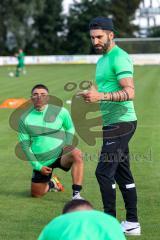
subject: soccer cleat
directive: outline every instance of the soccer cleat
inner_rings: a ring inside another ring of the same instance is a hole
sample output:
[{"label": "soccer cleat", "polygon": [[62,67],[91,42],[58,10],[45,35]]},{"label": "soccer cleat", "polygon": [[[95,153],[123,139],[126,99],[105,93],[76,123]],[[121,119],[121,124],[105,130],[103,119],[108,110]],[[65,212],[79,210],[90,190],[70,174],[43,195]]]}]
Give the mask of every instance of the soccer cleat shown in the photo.
[{"label": "soccer cleat", "polygon": [[57,176],[55,175],[53,175],[51,179],[49,180],[53,182],[54,186],[53,190],[59,192],[60,191],[64,191],[64,187]]},{"label": "soccer cleat", "polygon": [[122,221],[121,226],[123,231],[126,235],[139,236],[141,235],[141,228],[139,223],[138,222],[134,222]]},{"label": "soccer cleat", "polygon": [[79,200],[79,199],[83,200],[85,199],[81,197],[79,192],[75,194],[72,198],[72,200]]}]

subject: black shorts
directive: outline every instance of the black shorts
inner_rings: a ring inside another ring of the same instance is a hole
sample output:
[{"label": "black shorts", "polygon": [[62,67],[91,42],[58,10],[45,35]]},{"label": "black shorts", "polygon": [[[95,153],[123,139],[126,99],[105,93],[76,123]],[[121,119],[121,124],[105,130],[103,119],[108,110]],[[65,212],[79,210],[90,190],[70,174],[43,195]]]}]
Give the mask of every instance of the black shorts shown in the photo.
[{"label": "black shorts", "polygon": [[[32,178],[32,182],[37,183],[45,183],[49,182],[52,176],[52,173],[50,173],[50,174],[46,176],[47,175],[42,175],[40,171],[34,170],[33,171]],[[60,162],[62,155],[60,155],[60,157],[54,162],[50,165],[48,167],[52,168],[52,172],[54,168],[59,168],[67,172],[68,170],[69,172],[70,168],[66,168],[62,166],[61,167],[61,162]]]}]

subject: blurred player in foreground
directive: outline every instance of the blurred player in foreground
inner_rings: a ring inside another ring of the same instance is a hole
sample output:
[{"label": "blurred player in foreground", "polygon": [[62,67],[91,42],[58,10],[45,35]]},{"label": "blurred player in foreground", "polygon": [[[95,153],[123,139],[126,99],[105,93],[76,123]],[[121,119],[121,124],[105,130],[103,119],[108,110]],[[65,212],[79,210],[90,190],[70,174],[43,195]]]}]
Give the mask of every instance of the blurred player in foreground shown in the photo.
[{"label": "blurred player in foreground", "polygon": [[55,190],[62,191],[63,187],[60,183],[56,177],[52,178],[52,172],[54,168],[59,168],[65,171],[69,171],[71,168],[72,179],[73,183],[72,187],[73,191],[72,199],[81,199],[80,192],[82,188],[83,170],[83,162],[82,155],[80,150],[72,146],[73,139],[75,130],[69,112],[65,108],[53,105],[54,104],[48,104],[49,98],[49,90],[45,85],[39,84],[34,86],[31,92],[31,99],[33,103],[33,107],[31,108],[22,115],[19,126],[19,138],[22,149],[33,168],[33,173],[31,187],[31,195],[34,197],[41,197],[49,191]]},{"label": "blurred player in foreground", "polygon": [[88,201],[82,200],[74,200],[67,203],[64,207],[63,212],[64,214],[52,220],[42,231],[38,239],[39,240],[59,240],[64,239],[75,240],[124,240],[126,239],[123,233],[120,225],[117,220],[113,217],[109,215],[99,211],[94,210],[92,206]]}]

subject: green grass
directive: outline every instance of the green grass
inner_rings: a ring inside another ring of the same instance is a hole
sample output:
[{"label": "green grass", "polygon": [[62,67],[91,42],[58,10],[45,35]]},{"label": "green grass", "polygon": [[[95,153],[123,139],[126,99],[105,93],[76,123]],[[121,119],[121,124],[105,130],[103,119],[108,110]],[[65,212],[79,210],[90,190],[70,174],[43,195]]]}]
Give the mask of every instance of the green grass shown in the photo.
[{"label": "green grass", "polygon": [[[1,152],[0,159],[1,163],[0,172],[0,239],[5,240],[15,240],[19,239],[28,240],[32,240],[36,239],[44,226],[53,218],[61,213],[63,205],[71,198],[71,177],[69,173],[65,173],[59,169],[55,171],[61,179],[64,184],[66,189],[64,193],[49,193],[44,197],[40,199],[34,199],[30,197],[30,189],[31,169],[28,163],[18,159],[15,155],[14,151],[17,141],[16,132],[9,127],[9,117],[14,110],[0,109],[0,127],[1,137],[0,146]],[[137,237],[141,240],[146,240],[150,239],[155,240],[159,240],[160,228],[159,218],[160,212],[160,153],[159,149],[160,135],[160,125],[158,120],[160,117],[159,92],[160,82],[160,70],[159,66],[141,66],[135,68],[135,74],[136,94],[135,105],[138,118],[138,128],[134,137],[131,143],[132,163],[131,163],[137,186],[138,194],[138,199],[139,219],[142,226],[142,237]],[[70,110],[70,105],[65,104],[65,100],[70,99],[80,89],[78,88],[72,92],[68,92],[64,91],[64,85],[68,82],[72,81],[78,84],[84,80],[89,80],[94,78],[95,65],[53,65],[51,66],[33,66],[27,67],[27,75],[17,78],[12,78],[8,76],[8,72],[14,68],[1,67],[0,78],[1,87],[0,102],[8,98],[29,97],[31,88],[38,83],[44,83],[49,87],[51,95],[55,95],[64,101],[64,106]],[[100,141],[98,140],[95,146],[88,146],[81,140],[78,146],[86,153],[91,154],[92,160],[85,159],[85,170],[84,187],[82,193],[84,197],[92,202],[96,209],[102,210],[102,203],[98,185],[94,173],[97,162],[97,153],[100,148]],[[117,201],[118,219],[123,220],[125,216],[123,202],[119,191],[117,191]],[[137,239],[135,236],[127,239]]]}]

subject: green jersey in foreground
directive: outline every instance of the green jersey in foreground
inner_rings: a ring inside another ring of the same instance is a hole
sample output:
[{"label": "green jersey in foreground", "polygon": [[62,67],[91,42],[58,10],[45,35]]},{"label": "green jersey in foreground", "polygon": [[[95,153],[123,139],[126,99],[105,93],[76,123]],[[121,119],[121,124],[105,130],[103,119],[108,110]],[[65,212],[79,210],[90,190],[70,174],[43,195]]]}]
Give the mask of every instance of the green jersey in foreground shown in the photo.
[{"label": "green jersey in foreground", "polygon": [[48,104],[43,111],[38,111],[34,108],[30,108],[29,110],[25,112],[21,118],[19,126],[19,139],[23,150],[27,158],[31,164],[34,169],[40,171],[43,166],[48,166],[54,162],[58,158],[62,151],[65,145],[71,145],[73,138],[75,130],[69,112],[64,108],[63,108]]},{"label": "green jersey in foreground", "polygon": [[[113,92],[117,91],[122,90],[122,88],[119,83],[120,80],[124,78],[128,78],[133,77],[133,65],[131,60],[128,54],[123,50],[116,45],[111,49],[111,50],[102,56],[99,60],[97,64],[96,73],[96,83],[98,87],[98,91],[101,92]],[[133,101],[116,102],[106,101],[101,101],[100,106],[100,107],[102,114],[103,121],[103,125],[106,126],[113,123],[133,121],[137,120],[134,108]]]},{"label": "green jersey in foreground", "polygon": [[102,212],[91,210],[89,211],[79,211],[65,214],[58,217],[51,221],[44,229],[41,233],[38,239],[39,240],[124,240],[126,239],[123,233],[120,225],[116,219]]}]

